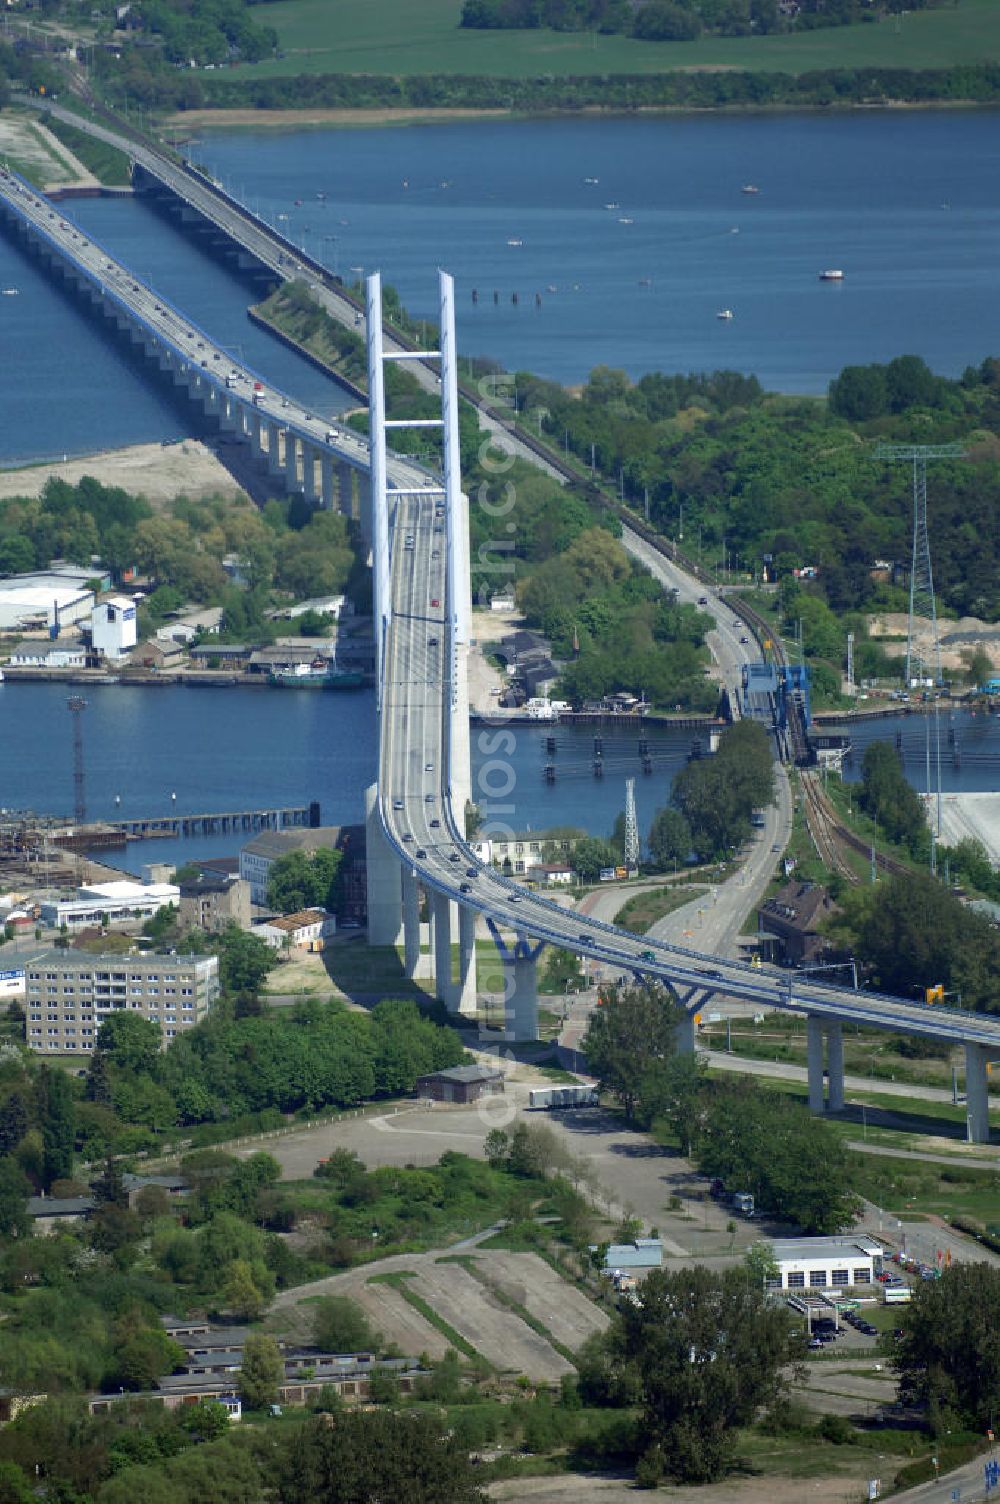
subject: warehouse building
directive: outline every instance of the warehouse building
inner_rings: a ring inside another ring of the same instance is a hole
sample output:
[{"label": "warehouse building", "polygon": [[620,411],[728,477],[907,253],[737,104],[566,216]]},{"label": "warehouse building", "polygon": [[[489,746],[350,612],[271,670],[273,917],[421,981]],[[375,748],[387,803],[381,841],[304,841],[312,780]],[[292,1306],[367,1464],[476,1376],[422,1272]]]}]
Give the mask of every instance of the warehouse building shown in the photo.
[{"label": "warehouse building", "polygon": [[78,573],[50,570],[12,576],[0,581],[0,631],[20,629],[51,629],[82,623],[89,625],[95,601],[95,592],[79,579]]}]

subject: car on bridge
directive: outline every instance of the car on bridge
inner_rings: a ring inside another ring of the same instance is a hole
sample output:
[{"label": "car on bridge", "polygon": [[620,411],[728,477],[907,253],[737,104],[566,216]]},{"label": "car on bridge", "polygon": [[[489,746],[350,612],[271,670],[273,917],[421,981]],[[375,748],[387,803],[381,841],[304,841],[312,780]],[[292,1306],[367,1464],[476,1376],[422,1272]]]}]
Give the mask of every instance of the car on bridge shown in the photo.
[{"label": "car on bridge", "polygon": [[642,950],[640,954],[640,959],[649,962],[655,962],[656,958],[655,953],[651,950]]}]

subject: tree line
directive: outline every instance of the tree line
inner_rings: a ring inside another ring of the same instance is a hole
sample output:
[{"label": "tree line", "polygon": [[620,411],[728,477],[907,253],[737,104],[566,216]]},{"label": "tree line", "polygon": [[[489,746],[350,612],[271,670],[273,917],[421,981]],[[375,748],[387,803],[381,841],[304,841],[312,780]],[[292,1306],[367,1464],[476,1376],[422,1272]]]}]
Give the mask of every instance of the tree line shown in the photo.
[{"label": "tree line", "polygon": [[[624,34],[643,40],[690,41],[705,33],[727,36],[766,35],[875,21],[876,17],[863,0],[800,0],[793,13],[781,11],[776,0],[640,0],[634,5],[625,0],[464,0],[460,25],[475,29],[534,29],[545,27],[557,31],[595,31],[605,34]],[[886,10],[923,9],[928,0],[886,0]]]}]

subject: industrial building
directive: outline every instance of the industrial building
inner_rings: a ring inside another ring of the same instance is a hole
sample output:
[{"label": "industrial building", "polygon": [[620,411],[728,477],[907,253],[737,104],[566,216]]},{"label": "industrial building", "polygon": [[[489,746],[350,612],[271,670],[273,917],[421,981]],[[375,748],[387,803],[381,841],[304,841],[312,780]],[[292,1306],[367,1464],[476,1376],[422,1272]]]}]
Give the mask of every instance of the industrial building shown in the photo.
[{"label": "industrial building", "polygon": [[93,925],[152,918],[161,907],[179,904],[179,888],[173,884],[161,883],[143,884],[123,880],[81,887],[74,898],[40,899],[41,918],[45,924],[60,928],[64,925],[71,931]]},{"label": "industrial building", "polygon": [[94,591],[86,585],[93,572],[57,568],[49,570],[16,575],[0,580],[0,631],[32,629],[52,630],[60,627],[82,623],[89,624],[95,601]]},{"label": "industrial building", "polygon": [[91,636],[93,651],[106,659],[117,660],[127,655],[137,644],[137,613],[135,603],[131,598],[122,596],[111,596],[94,605],[91,615]]},{"label": "industrial building", "polygon": [[203,869],[195,876],[181,882],[179,889],[179,920],[182,928],[196,927],[208,933],[219,933],[232,923],[243,929],[250,929],[250,892],[248,884],[234,874]]},{"label": "industrial building", "polygon": [[344,852],[344,864],[355,862],[358,854],[357,832],[363,843],[363,828],[334,826],[261,832],[246,843],[240,850],[240,878],[249,884],[251,903],[261,906],[267,905],[267,890],[270,872],[275,861],[294,851],[313,852],[322,849],[340,850]]},{"label": "industrial building", "polygon": [[882,1245],[873,1239],[860,1235],[851,1237],[807,1237],[777,1241],[772,1244],[772,1253],[779,1272],[775,1279],[767,1281],[769,1289],[841,1291],[849,1287],[872,1284],[881,1270],[885,1251]]},{"label": "industrial building", "polygon": [[219,995],[219,957],[147,953],[131,956],[96,954],[51,949],[38,953],[26,961],[26,1040],[31,1049],[47,1052],[82,1053],[94,1050],[100,1024],[115,1011],[127,1009],[159,1025],[164,1046],[204,1017]]}]

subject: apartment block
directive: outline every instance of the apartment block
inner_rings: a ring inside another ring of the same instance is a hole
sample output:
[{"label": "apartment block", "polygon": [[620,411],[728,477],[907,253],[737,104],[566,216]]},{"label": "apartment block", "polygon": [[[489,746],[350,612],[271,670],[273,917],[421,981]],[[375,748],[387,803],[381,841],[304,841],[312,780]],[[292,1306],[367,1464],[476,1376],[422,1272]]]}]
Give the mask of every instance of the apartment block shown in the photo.
[{"label": "apartment block", "polygon": [[99,955],[54,949],[37,954],[26,961],[26,1037],[29,1047],[40,1052],[84,1053],[94,1049],[100,1024],[115,1011],[128,1009],[160,1025],[164,1048],[179,1034],[203,1019],[219,994],[218,957],[147,953],[133,956]]}]

